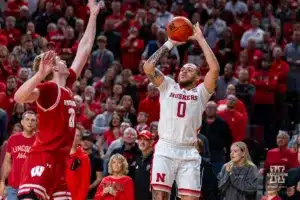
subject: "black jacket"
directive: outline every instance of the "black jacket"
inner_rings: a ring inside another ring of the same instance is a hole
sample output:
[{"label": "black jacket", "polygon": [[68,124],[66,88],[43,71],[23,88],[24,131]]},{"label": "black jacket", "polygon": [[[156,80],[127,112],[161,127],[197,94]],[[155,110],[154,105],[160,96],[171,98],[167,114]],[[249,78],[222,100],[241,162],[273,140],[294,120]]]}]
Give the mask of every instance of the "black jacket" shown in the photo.
[{"label": "black jacket", "polygon": [[206,117],[203,118],[202,125],[202,126],[199,132],[207,138],[209,142],[210,154],[210,161],[214,163],[215,162],[225,162],[225,155],[224,148],[226,148],[228,153],[229,151],[230,153],[230,147],[232,140],[231,130],[226,122],[218,116],[217,116],[215,120],[215,121],[210,124],[206,122]]},{"label": "black jacket", "polygon": [[201,184],[202,182],[201,192],[203,197],[199,199],[210,200],[217,200],[218,192],[218,182],[217,175],[214,171],[213,169],[213,165],[208,161],[206,159],[202,159],[201,164]]},{"label": "black jacket", "polygon": [[290,200],[299,200],[300,198],[300,192],[296,192],[298,191],[296,190],[298,182],[300,182],[300,167],[296,167],[298,168],[295,168],[288,170],[288,177],[286,179],[286,186],[289,187],[295,186],[295,195],[291,197],[288,197],[285,199]]},{"label": "black jacket", "polygon": [[152,200],[152,194],[150,191],[150,177],[151,173],[153,156],[153,152],[152,152],[144,158],[141,152],[140,152],[138,156],[136,158],[135,168],[134,175],[135,195],[135,200]]}]

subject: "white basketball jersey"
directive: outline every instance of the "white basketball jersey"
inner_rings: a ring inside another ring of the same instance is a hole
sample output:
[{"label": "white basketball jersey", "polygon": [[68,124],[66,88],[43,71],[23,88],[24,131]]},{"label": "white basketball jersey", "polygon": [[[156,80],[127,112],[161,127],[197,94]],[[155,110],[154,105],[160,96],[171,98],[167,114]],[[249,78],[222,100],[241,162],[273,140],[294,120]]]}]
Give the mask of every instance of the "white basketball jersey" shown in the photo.
[{"label": "white basketball jersey", "polygon": [[169,77],[165,76],[164,81],[158,88],[160,92],[160,118],[158,127],[159,139],[169,142],[173,144],[189,145],[194,144],[197,138],[197,131],[200,127],[202,122],[202,115],[205,109],[207,103],[211,96],[206,89],[203,83],[192,89],[188,90],[181,88],[179,84]]}]

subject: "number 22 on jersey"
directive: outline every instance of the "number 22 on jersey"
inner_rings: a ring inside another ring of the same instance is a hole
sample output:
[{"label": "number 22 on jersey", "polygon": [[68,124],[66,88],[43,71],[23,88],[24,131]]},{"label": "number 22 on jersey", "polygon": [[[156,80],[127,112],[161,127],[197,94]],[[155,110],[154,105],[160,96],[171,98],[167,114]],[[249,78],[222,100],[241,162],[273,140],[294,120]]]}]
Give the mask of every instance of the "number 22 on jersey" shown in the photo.
[{"label": "number 22 on jersey", "polygon": [[74,128],[75,126],[75,112],[74,108],[69,108],[68,111],[69,116],[70,114],[69,119],[69,126],[70,128]]}]

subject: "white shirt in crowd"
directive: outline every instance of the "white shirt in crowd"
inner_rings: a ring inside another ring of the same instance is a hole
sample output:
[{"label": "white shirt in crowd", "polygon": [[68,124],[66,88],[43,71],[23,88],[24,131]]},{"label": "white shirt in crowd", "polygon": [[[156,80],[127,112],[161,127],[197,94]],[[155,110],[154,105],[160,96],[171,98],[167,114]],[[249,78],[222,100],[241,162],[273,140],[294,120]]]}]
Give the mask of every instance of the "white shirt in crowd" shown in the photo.
[{"label": "white shirt in crowd", "polygon": [[240,42],[240,46],[243,48],[247,48],[248,44],[248,41],[251,39],[255,40],[257,48],[261,44],[263,40],[263,36],[264,32],[262,29],[258,28],[254,29],[250,29],[244,33],[242,37]]}]

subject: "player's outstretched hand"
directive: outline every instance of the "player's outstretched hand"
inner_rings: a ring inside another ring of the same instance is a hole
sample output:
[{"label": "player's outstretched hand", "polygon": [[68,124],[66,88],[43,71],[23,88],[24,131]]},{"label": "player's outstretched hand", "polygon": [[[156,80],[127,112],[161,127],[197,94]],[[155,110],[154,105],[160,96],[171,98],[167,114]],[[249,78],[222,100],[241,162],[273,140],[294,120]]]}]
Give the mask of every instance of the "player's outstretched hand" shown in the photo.
[{"label": "player's outstretched hand", "polygon": [[56,54],[54,51],[49,51],[45,52],[42,56],[41,61],[40,63],[38,72],[41,76],[46,77],[52,70],[55,64]]},{"label": "player's outstretched hand", "polygon": [[201,31],[199,23],[198,22],[193,26],[194,30],[194,34],[193,35],[189,37],[189,40],[195,40],[202,39],[204,37],[202,31]]},{"label": "player's outstretched hand", "polygon": [[180,42],[173,40],[169,38],[168,37],[168,41],[169,41],[175,46],[177,46],[185,44],[187,42]]},{"label": "player's outstretched hand", "polygon": [[97,16],[101,8],[102,10],[105,6],[105,4],[103,0],[100,0],[97,4],[96,0],[89,0],[88,2],[88,6],[90,10],[90,14],[96,16]]}]

